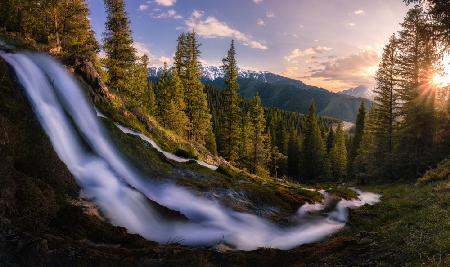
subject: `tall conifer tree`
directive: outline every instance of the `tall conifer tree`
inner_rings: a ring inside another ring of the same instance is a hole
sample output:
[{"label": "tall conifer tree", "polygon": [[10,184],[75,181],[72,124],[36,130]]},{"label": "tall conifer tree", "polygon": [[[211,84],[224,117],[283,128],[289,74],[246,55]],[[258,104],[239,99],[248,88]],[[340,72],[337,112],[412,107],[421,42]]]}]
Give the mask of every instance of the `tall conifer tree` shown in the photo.
[{"label": "tall conifer tree", "polygon": [[347,150],[345,140],[344,132],[342,128],[342,124],[339,123],[336,131],[333,146],[330,155],[330,159],[332,170],[333,178],[340,180],[344,179],[347,175]]},{"label": "tall conifer tree", "polygon": [[237,160],[239,156],[240,136],[241,129],[240,116],[241,112],[240,107],[240,98],[237,91],[238,91],[239,85],[237,80],[238,76],[238,69],[235,57],[236,53],[234,44],[234,40],[232,40],[227,56],[223,60],[223,68],[225,75],[225,88],[223,92],[223,99],[222,108],[223,110],[221,120],[220,135],[221,143],[220,152],[223,157],[233,162]]},{"label": "tall conifer tree", "polygon": [[250,112],[252,127],[251,147],[250,164],[250,171],[255,174],[262,176],[268,176],[267,164],[269,159],[269,153],[270,141],[267,135],[266,128],[266,123],[264,115],[264,110],[261,104],[261,100],[259,96],[255,96],[251,102]]},{"label": "tall conifer tree", "polygon": [[188,33],[187,55],[188,57],[187,61],[186,74],[184,82],[186,105],[186,112],[191,126],[188,133],[189,140],[197,142],[201,144],[205,144],[209,135],[212,133],[211,116],[208,106],[207,96],[204,90],[204,86],[200,80],[201,76],[199,59],[200,53],[199,46],[195,33]]},{"label": "tall conifer tree", "polygon": [[361,143],[364,131],[364,128],[366,112],[364,103],[362,100],[358,113],[355,128],[355,133],[352,139],[351,140],[350,152],[348,156],[348,174],[351,175],[353,174],[353,164],[356,157],[360,148]]},{"label": "tall conifer tree", "polygon": [[136,61],[135,50],[133,46],[133,40],[129,24],[129,20],[126,13],[124,0],[104,0],[107,14],[107,19],[105,24],[104,43],[103,48],[106,54],[105,66],[108,71],[108,76],[107,85],[114,91],[126,95],[131,89],[130,87],[132,83],[131,79],[135,64]]},{"label": "tall conifer tree", "polygon": [[328,164],[326,155],[325,150],[326,150],[317,118],[315,105],[312,101],[307,118],[304,132],[303,153],[303,170],[305,178],[309,180],[314,180],[320,178],[324,178],[326,175]]}]

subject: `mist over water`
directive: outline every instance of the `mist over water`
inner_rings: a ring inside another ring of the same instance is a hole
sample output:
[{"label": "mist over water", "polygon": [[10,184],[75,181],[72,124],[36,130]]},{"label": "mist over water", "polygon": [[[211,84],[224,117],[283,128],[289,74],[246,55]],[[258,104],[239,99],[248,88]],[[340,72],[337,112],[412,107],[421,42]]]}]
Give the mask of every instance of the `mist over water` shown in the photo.
[{"label": "mist over water", "polygon": [[[19,54],[6,54],[0,52],[0,56],[6,60],[14,69],[19,81],[23,87],[37,117],[59,157],[67,166],[82,189],[82,196],[95,202],[110,222],[116,225],[126,227],[129,232],[139,234],[148,239],[164,243],[175,239],[185,245],[212,245],[223,242],[238,249],[251,250],[260,247],[269,247],[288,249],[307,243],[314,242],[324,238],[344,227],[348,214],[347,209],[367,204],[376,204],[379,200],[379,195],[360,192],[359,200],[351,201],[341,200],[333,211],[325,217],[311,221],[303,221],[297,225],[287,228],[282,228],[254,215],[237,212],[221,206],[219,203],[196,196],[192,193],[174,184],[153,183],[151,177],[143,177],[124,160],[112,144],[97,117],[94,107],[90,104],[72,76],[63,67],[50,57],[42,54],[23,53]],[[190,220],[187,222],[167,221],[151,207],[146,198],[184,214]],[[320,209],[320,206],[311,207],[304,209]]]}]

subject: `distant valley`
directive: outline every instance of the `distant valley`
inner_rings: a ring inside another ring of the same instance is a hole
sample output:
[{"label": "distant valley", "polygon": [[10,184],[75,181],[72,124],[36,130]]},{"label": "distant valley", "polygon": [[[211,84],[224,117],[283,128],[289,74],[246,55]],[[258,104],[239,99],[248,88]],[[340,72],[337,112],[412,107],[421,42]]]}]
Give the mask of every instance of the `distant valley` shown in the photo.
[{"label": "distant valley", "polygon": [[[342,93],[334,93],[322,88],[305,84],[301,81],[289,78],[266,71],[256,71],[240,69],[238,79],[240,86],[239,92],[244,98],[249,99],[257,94],[261,97],[263,104],[267,107],[274,107],[296,112],[307,113],[311,100],[315,101],[319,115],[329,117],[336,118],[344,121],[355,122],[357,113],[361,101],[365,101],[366,106],[371,106],[371,101],[367,99],[361,99],[359,96]],[[222,69],[217,66],[202,66],[203,73],[202,80],[205,84],[220,88],[224,88],[224,74]],[[163,68],[151,68],[149,72],[150,79],[155,80],[161,73]]]}]

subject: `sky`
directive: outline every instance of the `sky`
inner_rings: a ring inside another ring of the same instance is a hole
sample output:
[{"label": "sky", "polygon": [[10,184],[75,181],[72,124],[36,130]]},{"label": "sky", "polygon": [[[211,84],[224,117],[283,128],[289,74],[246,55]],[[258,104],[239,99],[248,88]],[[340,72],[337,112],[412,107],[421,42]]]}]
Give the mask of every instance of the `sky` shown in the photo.
[{"label": "sky", "polygon": [[[200,38],[203,64],[219,66],[229,47],[231,39],[236,39],[237,58],[239,67],[259,71],[268,71],[292,78],[333,91],[338,91],[362,85],[370,87],[374,85],[374,76],[384,46],[392,34],[400,29],[399,24],[403,19],[408,9],[401,0],[125,0],[136,49],[141,54],[149,54],[152,65],[158,66],[171,61],[175,50],[177,36],[182,32],[195,30]],[[99,40],[101,40],[106,16],[102,0],[88,0],[91,22]]]}]

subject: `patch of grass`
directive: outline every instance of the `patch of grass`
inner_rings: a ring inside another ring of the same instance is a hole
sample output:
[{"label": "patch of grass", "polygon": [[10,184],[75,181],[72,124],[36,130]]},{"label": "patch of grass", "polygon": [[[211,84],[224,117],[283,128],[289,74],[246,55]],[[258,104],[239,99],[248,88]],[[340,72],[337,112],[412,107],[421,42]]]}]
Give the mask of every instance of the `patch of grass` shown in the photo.
[{"label": "patch of grass", "polygon": [[337,197],[342,198],[347,200],[356,199],[358,196],[358,194],[353,190],[347,187],[338,185],[336,186],[332,186],[331,189],[327,190],[327,191],[329,194],[337,196]]},{"label": "patch of grass", "polygon": [[237,176],[239,174],[236,171],[228,166],[224,165],[220,165],[216,171],[229,177],[233,178]]},{"label": "patch of grass", "polygon": [[185,149],[179,148],[175,151],[175,155],[179,156],[180,157],[194,159],[198,159],[198,157],[192,149]]},{"label": "patch of grass", "polygon": [[440,162],[436,168],[428,170],[421,178],[419,178],[417,182],[420,184],[424,184],[445,180],[449,180],[450,178],[450,158],[449,158]]},{"label": "patch of grass", "polygon": [[383,263],[394,266],[450,266],[450,194],[446,192],[433,190],[433,186],[417,186],[410,184],[399,184],[397,185],[387,185],[364,188],[364,190],[378,192],[382,195],[382,202],[372,207],[365,207],[353,212],[350,221],[350,225],[353,229],[352,234],[358,233],[364,235],[369,234],[372,241],[369,247],[364,247],[365,253],[362,257],[370,258],[374,262]]}]

